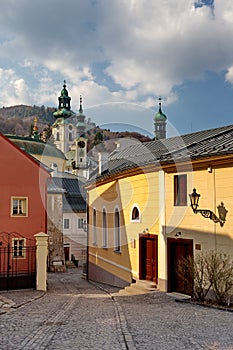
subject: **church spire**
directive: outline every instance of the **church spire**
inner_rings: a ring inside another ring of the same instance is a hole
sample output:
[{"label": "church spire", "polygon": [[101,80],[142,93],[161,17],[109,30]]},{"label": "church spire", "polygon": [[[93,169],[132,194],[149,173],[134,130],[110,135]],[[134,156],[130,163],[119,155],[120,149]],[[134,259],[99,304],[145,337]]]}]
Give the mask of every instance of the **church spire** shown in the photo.
[{"label": "church spire", "polygon": [[79,113],[82,114],[83,113],[82,102],[82,95],[80,95],[80,104]]},{"label": "church spire", "polygon": [[162,112],[162,105],[161,101],[162,101],[161,95],[158,100],[159,100],[159,110],[155,116],[154,117],[154,125],[155,127],[154,132],[155,138],[156,140],[161,139],[165,139],[166,137],[166,123],[167,119],[166,115]]},{"label": "church spire", "polygon": [[55,112],[53,114],[56,119],[60,118],[64,118],[65,119],[70,117],[75,113],[71,111],[71,105],[70,107],[71,98],[68,93],[68,91],[66,87],[66,80],[64,80],[63,87],[63,89],[62,89],[59,97],[58,98],[59,103],[58,108],[59,109]]},{"label": "church spire", "polygon": [[38,119],[36,116],[34,119],[34,123],[33,128],[32,135],[31,137],[36,140],[39,140],[38,128],[37,123],[38,123]]}]

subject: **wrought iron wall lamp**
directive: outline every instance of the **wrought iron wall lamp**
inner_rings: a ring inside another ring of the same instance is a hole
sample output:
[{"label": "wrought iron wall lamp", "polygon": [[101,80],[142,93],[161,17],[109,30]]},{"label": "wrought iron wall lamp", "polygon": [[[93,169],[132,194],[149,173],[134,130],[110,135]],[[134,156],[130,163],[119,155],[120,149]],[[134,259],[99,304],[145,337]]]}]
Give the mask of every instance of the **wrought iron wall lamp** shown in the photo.
[{"label": "wrought iron wall lamp", "polygon": [[219,223],[221,227],[223,226],[226,220],[226,215],[228,211],[226,209],[222,201],[218,207],[217,207],[219,215],[219,219],[211,210],[205,209],[197,209],[199,205],[198,204],[200,196],[201,195],[197,193],[195,188],[194,187],[192,194],[189,194],[190,199],[191,203],[191,207],[193,211],[195,214],[200,213],[203,217],[208,218],[215,222],[215,223]]}]

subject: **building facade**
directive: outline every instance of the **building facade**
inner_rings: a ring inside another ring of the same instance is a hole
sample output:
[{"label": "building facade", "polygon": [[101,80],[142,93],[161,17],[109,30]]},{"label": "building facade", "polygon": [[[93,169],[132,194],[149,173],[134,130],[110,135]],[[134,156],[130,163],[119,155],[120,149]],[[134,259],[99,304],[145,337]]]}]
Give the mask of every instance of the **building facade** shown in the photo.
[{"label": "building facade", "polygon": [[[176,273],[177,263],[182,257],[192,256],[212,249],[221,250],[232,255],[233,239],[231,230],[232,224],[232,204],[229,178],[233,175],[232,171],[233,149],[231,142],[233,127],[229,126],[167,139],[162,141],[158,140],[131,147],[111,157],[108,163],[108,168],[100,174],[95,173],[87,184],[88,196],[88,220],[89,224],[88,241],[88,270],[89,278],[123,287],[136,280],[147,280],[155,282],[160,290],[190,293],[180,281]],[[201,195],[199,205],[204,209],[211,211],[210,218],[219,217],[218,207],[224,206],[227,213],[226,220],[222,226],[200,213],[195,214],[190,206],[189,194],[193,192],[194,187]]]},{"label": "building facade", "polygon": [[35,235],[42,232],[47,234],[47,182],[50,177],[50,173],[46,167],[19,148],[4,135],[0,134],[0,145],[1,149],[0,156],[2,167],[0,174],[0,183],[1,193],[0,204],[1,208],[0,219],[0,289],[6,289],[29,288],[35,287],[36,260],[35,251],[36,246]]}]

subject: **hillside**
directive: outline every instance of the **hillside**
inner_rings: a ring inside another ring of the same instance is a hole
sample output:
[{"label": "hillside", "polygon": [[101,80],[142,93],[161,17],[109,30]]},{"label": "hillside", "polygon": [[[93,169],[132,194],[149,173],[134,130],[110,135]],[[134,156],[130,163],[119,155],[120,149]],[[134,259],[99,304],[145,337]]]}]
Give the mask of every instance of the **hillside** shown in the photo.
[{"label": "hillside", "polygon": [[38,117],[38,127],[41,132],[45,126],[54,122],[53,112],[56,110],[53,108],[41,106],[42,107],[34,106],[18,105],[16,106],[8,107],[4,107],[0,109],[0,131],[5,134],[14,134],[24,136],[30,135],[31,125],[35,117]]},{"label": "hillside", "polygon": [[[0,132],[7,134],[15,134],[21,136],[26,136],[30,135],[31,129],[32,124],[35,117],[39,118],[38,119],[38,130],[40,134],[48,125],[52,125],[55,120],[53,113],[56,109],[55,108],[40,106],[42,107],[34,106],[19,105],[15,106],[9,107],[4,107],[0,109]],[[150,138],[136,132],[130,132],[126,131],[122,132],[113,132],[108,129],[102,129],[97,126],[89,119],[88,120],[89,130],[87,131],[88,143],[88,149],[92,148],[103,141],[106,146],[103,148],[109,148],[109,151],[111,151],[113,146],[113,141],[109,143],[109,140],[113,140],[119,138],[132,138],[142,141],[140,142],[150,141]]]}]

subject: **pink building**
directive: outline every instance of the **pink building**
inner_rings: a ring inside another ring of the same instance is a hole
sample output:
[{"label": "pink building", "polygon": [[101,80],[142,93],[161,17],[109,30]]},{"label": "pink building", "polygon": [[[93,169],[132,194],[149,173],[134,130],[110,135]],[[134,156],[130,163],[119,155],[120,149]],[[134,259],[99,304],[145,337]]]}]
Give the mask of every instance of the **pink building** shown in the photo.
[{"label": "pink building", "polygon": [[46,211],[47,195],[47,181],[50,176],[49,171],[40,163],[35,159],[20,149],[0,132],[0,162],[1,166],[0,177],[0,190],[1,190],[0,203],[0,289],[22,288],[26,286],[26,275],[29,271],[34,273],[35,267],[35,260],[32,251],[35,250],[35,242],[34,235],[39,232],[47,232],[47,215]]}]

